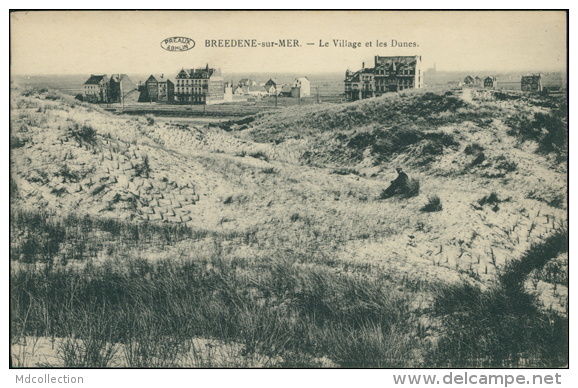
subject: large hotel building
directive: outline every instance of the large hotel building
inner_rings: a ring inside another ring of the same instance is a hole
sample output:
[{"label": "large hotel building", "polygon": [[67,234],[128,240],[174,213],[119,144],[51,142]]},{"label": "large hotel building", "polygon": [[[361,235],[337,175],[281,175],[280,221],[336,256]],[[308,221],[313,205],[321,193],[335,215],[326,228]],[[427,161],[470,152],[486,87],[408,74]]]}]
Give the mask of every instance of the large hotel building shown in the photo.
[{"label": "large hotel building", "polygon": [[364,62],[361,69],[355,72],[347,70],[345,78],[345,96],[348,101],[353,101],[367,98],[376,97],[388,92],[394,92],[406,89],[417,89],[422,88],[424,83],[423,76],[421,56],[418,55],[414,56],[375,56],[374,68],[366,68]]},{"label": "large hotel building", "polygon": [[224,102],[224,85],[220,70],[211,68],[207,65],[205,68],[193,69],[188,70],[182,69],[176,77],[175,94],[175,99],[179,102],[194,104],[216,104]]}]

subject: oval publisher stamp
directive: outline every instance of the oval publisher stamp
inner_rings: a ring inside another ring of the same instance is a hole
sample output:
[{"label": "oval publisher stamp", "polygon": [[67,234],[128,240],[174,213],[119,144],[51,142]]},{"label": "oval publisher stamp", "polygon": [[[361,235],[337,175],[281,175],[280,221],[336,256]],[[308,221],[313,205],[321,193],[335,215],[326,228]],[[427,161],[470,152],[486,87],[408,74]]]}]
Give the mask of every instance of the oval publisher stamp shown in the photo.
[{"label": "oval publisher stamp", "polygon": [[193,39],[185,37],[171,37],[163,40],[160,44],[162,48],[168,51],[174,51],[178,52],[187,51],[195,47],[195,42]]}]

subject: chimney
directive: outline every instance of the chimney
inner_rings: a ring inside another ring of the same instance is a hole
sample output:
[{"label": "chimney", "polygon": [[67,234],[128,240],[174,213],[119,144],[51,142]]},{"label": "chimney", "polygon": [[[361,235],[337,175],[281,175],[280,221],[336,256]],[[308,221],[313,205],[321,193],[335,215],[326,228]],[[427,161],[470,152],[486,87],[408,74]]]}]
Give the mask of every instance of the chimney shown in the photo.
[{"label": "chimney", "polygon": [[365,67],[365,62],[362,62],[362,69],[366,68]]},{"label": "chimney", "polygon": [[161,74],[161,79],[165,78],[164,77],[164,74]]}]

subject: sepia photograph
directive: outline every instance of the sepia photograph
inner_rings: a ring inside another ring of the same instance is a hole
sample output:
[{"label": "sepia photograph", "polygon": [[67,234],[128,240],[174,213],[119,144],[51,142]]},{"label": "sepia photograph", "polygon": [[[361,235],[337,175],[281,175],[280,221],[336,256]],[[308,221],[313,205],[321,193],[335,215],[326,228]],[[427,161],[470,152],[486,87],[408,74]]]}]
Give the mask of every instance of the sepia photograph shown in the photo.
[{"label": "sepia photograph", "polygon": [[[409,369],[388,379],[386,384],[413,384],[411,369],[436,369],[429,375],[420,372],[426,384],[486,384],[559,384],[561,374],[569,368],[568,101],[568,10],[470,11],[291,11],[83,10],[37,11],[11,10],[10,15],[9,142],[9,349],[13,383],[88,383],[79,368],[262,369],[266,368]],[[487,376],[485,369],[548,369],[529,374],[510,370]]]}]

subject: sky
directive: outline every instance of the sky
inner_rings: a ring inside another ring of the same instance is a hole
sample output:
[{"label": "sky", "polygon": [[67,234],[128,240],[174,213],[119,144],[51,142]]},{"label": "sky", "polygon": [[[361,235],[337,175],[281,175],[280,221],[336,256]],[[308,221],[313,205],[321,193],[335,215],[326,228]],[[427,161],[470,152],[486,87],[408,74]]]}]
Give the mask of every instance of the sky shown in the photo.
[{"label": "sky", "polygon": [[[300,72],[304,74],[358,70],[364,61],[367,67],[372,66],[374,56],[421,55],[424,69],[436,66],[438,71],[558,71],[566,69],[567,37],[566,13],[559,11],[292,11],[35,11],[11,13],[10,22],[11,74],[41,74],[162,73],[174,77],[181,68],[210,67],[221,68],[224,74],[236,72]],[[287,39],[299,42],[299,47],[206,47],[206,40],[254,40],[258,43]],[[192,38],[196,46],[188,51],[172,52],[161,48],[161,41],[174,36]],[[411,47],[392,47],[393,41],[405,42]],[[348,43],[360,43],[360,47],[346,47]],[[387,47],[377,47],[378,42],[385,43]]]}]

